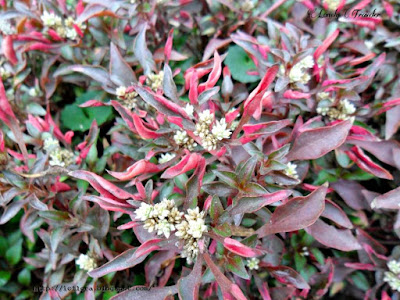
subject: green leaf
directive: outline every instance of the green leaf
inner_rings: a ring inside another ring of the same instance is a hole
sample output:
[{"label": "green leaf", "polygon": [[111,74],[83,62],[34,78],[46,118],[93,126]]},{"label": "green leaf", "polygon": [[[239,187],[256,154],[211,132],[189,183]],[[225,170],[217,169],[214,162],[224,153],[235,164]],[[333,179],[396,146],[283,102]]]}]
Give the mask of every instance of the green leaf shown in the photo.
[{"label": "green leaf", "polygon": [[218,196],[216,195],[214,195],[211,202],[210,211],[210,215],[212,219],[214,224],[216,224],[217,221],[219,216],[223,213],[224,210],[221,202]]},{"label": "green leaf", "polygon": [[80,108],[79,105],[89,100],[99,98],[99,92],[95,91],[88,91],[77,98],[75,103],[68,105],[62,110],[61,115],[61,120],[64,126],[71,130],[78,131],[87,131],[90,127],[93,120],[96,120],[98,125],[102,124],[109,120],[112,116],[113,112],[111,107],[96,107]]},{"label": "green leaf", "polygon": [[246,270],[245,265],[241,257],[240,257],[236,255],[231,259],[228,259],[228,263],[226,266],[227,269],[235,274],[240,277],[247,280],[248,279],[250,279],[250,277]]},{"label": "green leaf", "polygon": [[247,72],[251,70],[256,70],[256,67],[254,63],[244,50],[240,47],[236,45],[230,46],[228,50],[228,54],[225,60],[225,63],[229,68],[233,78],[238,81],[244,83],[248,83],[255,82],[260,80],[260,76],[249,75]]},{"label": "green leaf", "polygon": [[217,226],[213,228],[212,228],[215,233],[219,235],[224,237],[228,237],[232,235],[232,233],[230,227],[227,223],[224,223],[224,224]]},{"label": "green leaf", "polygon": [[3,257],[5,254],[8,248],[8,243],[6,238],[2,236],[0,236],[0,257]]},{"label": "green leaf", "polygon": [[317,248],[311,248],[310,251],[314,256],[319,263],[323,265],[324,265],[325,261],[323,253]]},{"label": "green leaf", "polygon": [[30,284],[31,280],[31,273],[28,269],[24,268],[18,275],[18,282],[23,285],[28,286]]},{"label": "green leaf", "polygon": [[23,239],[19,239],[14,245],[7,250],[6,254],[6,258],[8,262],[12,265],[16,265],[21,259],[22,255],[22,247]]},{"label": "green leaf", "polygon": [[297,271],[301,271],[305,266],[307,262],[307,259],[302,255],[300,255],[297,251],[294,256],[295,266],[295,267]]},{"label": "green leaf", "polygon": [[351,275],[351,279],[353,280],[355,286],[364,291],[366,291],[370,288],[369,281],[365,275],[361,272],[359,271],[357,271]]},{"label": "green leaf", "polygon": [[11,277],[11,272],[7,271],[0,271],[0,286],[2,286],[4,285],[8,282]]}]

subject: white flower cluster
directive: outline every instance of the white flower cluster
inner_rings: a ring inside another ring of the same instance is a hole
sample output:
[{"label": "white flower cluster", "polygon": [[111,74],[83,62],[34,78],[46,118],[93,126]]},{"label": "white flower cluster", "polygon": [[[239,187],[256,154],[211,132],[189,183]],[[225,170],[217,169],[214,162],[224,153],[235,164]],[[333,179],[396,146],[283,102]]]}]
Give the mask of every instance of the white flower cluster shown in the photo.
[{"label": "white flower cluster", "polygon": [[158,163],[161,164],[165,163],[173,159],[176,155],[173,153],[165,153],[167,154],[163,154],[159,155],[162,156],[158,159]]},{"label": "white flower cluster", "polygon": [[115,92],[122,105],[128,109],[131,110],[137,107],[137,99],[138,95],[137,92],[133,91],[128,91],[128,90],[125,86],[121,86],[117,88]]},{"label": "white flower cluster", "polygon": [[86,254],[80,254],[79,258],[76,261],[76,265],[77,265],[83,270],[90,271],[96,268],[97,266],[96,260],[91,256]]},{"label": "white flower cluster", "polygon": [[187,104],[186,107],[184,107],[185,112],[191,117],[193,117],[194,109],[194,108],[191,104]]},{"label": "white flower cluster", "polygon": [[78,26],[82,31],[86,29],[86,25],[84,24],[74,22],[76,21],[71,17],[69,17],[63,21],[61,17],[54,14],[55,13],[50,13],[46,11],[44,11],[41,17],[42,20],[44,25],[48,27],[53,28],[61,38],[67,38],[71,40],[76,40],[78,36],[78,35],[74,27],[74,25]]},{"label": "white flower cluster", "polygon": [[314,60],[311,55],[307,56],[299,62],[292,67],[289,73],[289,79],[291,83],[295,83],[299,82],[303,84],[304,84],[308,83],[311,78],[311,77],[306,71],[306,69],[312,68],[314,65]]},{"label": "white flower cluster", "polygon": [[334,11],[339,7],[341,0],[325,0],[324,3],[327,4],[329,10]]},{"label": "white flower cluster", "polygon": [[165,72],[161,71],[157,74],[153,73],[147,76],[146,80],[146,84],[153,90],[156,91],[161,88],[163,84],[164,73]]},{"label": "white flower cluster", "polygon": [[259,269],[259,265],[260,261],[258,258],[252,258],[247,260],[247,265],[250,270],[257,270]]},{"label": "white flower cluster", "polygon": [[196,129],[194,134],[202,139],[202,146],[207,150],[216,150],[218,141],[229,138],[232,134],[231,130],[226,122],[225,118],[216,121],[211,130],[210,131],[210,126],[214,120],[214,115],[208,109],[199,114],[199,119],[196,125]]},{"label": "white flower cluster", "polygon": [[252,0],[244,0],[241,4],[241,9],[245,12],[252,12],[250,11],[254,8],[254,4]]},{"label": "white flower cluster", "polygon": [[49,154],[50,160],[49,162],[50,166],[57,166],[66,167],[74,163],[74,153],[64,148],[61,148],[58,141],[51,136],[47,134],[44,138],[44,143],[43,147],[45,151]]},{"label": "white flower cluster", "polygon": [[176,143],[178,145],[188,149],[189,151],[193,151],[195,149],[193,148],[197,146],[197,143],[195,143],[194,139],[189,136],[188,136],[187,132],[182,130],[178,130],[175,134],[174,136],[174,140]]},{"label": "white flower cluster", "polygon": [[0,77],[4,80],[10,77],[11,75],[11,71],[10,73],[7,69],[2,66],[0,68]]},{"label": "white flower cluster", "polygon": [[1,20],[0,21],[0,32],[1,32],[5,35],[11,35],[16,34],[16,30],[12,25],[9,20],[5,20],[3,19]]},{"label": "white flower cluster", "polygon": [[342,100],[338,103],[337,108],[331,107],[334,103],[334,99],[329,97],[329,93],[322,92],[317,94],[318,106],[316,110],[320,115],[326,116],[327,115],[330,119],[335,120],[345,120],[350,118],[350,116],[356,112],[356,108],[349,100],[345,99]]},{"label": "white flower cluster", "polygon": [[285,175],[289,176],[290,177],[294,177],[292,178],[298,179],[297,169],[297,165],[293,163],[289,162],[290,163],[287,163],[286,169],[284,171]]},{"label": "white flower cluster", "polygon": [[400,261],[392,260],[390,261],[389,261],[387,265],[389,269],[389,271],[384,272],[384,282],[387,282],[392,289],[396,291],[400,292]]},{"label": "white flower cluster", "polygon": [[192,263],[198,254],[198,240],[202,238],[203,234],[207,229],[204,218],[205,212],[200,212],[198,207],[195,209],[188,209],[185,215],[175,206],[175,202],[172,200],[163,199],[160,203],[153,205],[142,203],[140,207],[135,212],[136,216],[135,218],[144,222],[144,228],[151,232],[156,231],[158,235],[163,235],[168,239],[172,231],[176,230],[175,235],[184,241],[184,248],[180,256],[187,259],[188,263]]}]

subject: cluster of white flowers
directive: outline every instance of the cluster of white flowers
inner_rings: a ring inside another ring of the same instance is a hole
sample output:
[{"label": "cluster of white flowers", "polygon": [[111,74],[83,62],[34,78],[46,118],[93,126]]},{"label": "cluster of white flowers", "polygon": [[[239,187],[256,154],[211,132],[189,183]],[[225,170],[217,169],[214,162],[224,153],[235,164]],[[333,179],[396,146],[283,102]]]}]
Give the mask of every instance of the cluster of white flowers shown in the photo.
[{"label": "cluster of white flowers", "polygon": [[211,130],[210,131],[210,127],[214,120],[214,115],[208,109],[199,114],[199,117],[194,134],[202,139],[202,146],[207,150],[216,150],[218,141],[229,138],[232,134],[231,130],[226,122],[225,118],[216,121]]},{"label": "cluster of white flowers", "polygon": [[297,169],[297,165],[293,163],[289,162],[290,163],[287,163],[286,169],[284,171],[285,175],[289,176],[290,177],[294,177],[292,178],[298,179]]},{"label": "cluster of white flowers", "polygon": [[45,134],[44,137],[44,143],[43,147],[45,151],[49,154],[50,160],[49,162],[50,166],[57,166],[66,167],[74,163],[74,153],[64,148],[61,148],[57,139],[55,139],[49,134]]},{"label": "cluster of white flowers", "polygon": [[77,265],[83,270],[90,271],[96,268],[97,266],[96,260],[91,256],[86,254],[80,254],[79,258],[76,261],[76,265]]},{"label": "cluster of white flowers", "polygon": [[244,0],[241,4],[241,9],[245,12],[249,12],[254,8],[254,4],[252,0]]},{"label": "cluster of white flowers", "polygon": [[161,202],[154,205],[150,205],[143,202],[140,207],[135,211],[136,219],[139,219],[144,222],[144,228],[151,232],[156,231],[158,235],[163,235],[168,239],[171,233],[171,232],[175,230],[175,225],[180,224],[183,214],[176,208],[174,200],[163,199]]},{"label": "cluster of white flowers", "polygon": [[11,35],[16,34],[16,30],[15,27],[13,27],[9,20],[0,19],[0,32],[4,34],[5,35]]},{"label": "cluster of white flowers", "polygon": [[324,3],[327,4],[329,10],[334,11],[338,8],[341,2],[341,0],[325,0]]},{"label": "cluster of white flowers", "polygon": [[318,106],[316,110],[320,115],[326,116],[327,115],[330,119],[335,120],[345,120],[350,118],[350,116],[356,112],[356,108],[349,100],[345,99],[342,100],[338,103],[337,108],[331,107],[334,103],[334,99],[329,97],[329,93],[322,92],[317,94]]},{"label": "cluster of white flowers", "polygon": [[178,145],[188,149],[189,151],[193,151],[195,149],[193,148],[197,146],[197,143],[195,143],[194,139],[189,136],[188,135],[186,131],[182,130],[178,130],[175,134],[174,136],[174,140],[176,143]]},{"label": "cluster of white flowers", "polygon": [[63,21],[61,17],[54,14],[55,13],[50,13],[46,11],[44,11],[41,17],[42,20],[44,25],[48,27],[53,28],[61,38],[67,38],[71,40],[76,40],[78,36],[78,35],[74,27],[74,25],[78,26],[82,31],[86,29],[86,25],[84,24],[74,22],[76,21],[71,17],[69,17]]},{"label": "cluster of white flowers", "polygon": [[389,261],[387,265],[389,269],[389,271],[384,272],[384,282],[387,282],[392,289],[396,291],[400,292],[400,261],[392,260],[390,261]]},{"label": "cluster of white flowers", "polygon": [[259,266],[260,260],[256,258],[252,258],[247,260],[247,265],[250,270],[258,270],[259,268]]},{"label": "cluster of white flowers", "polygon": [[302,247],[302,252],[301,250],[300,255],[305,256],[309,256],[310,254],[307,246],[303,246],[305,247]]},{"label": "cluster of white flowers", "polygon": [[156,91],[161,88],[163,84],[164,73],[165,72],[161,71],[157,74],[153,73],[148,75],[146,79],[146,83],[152,90]]},{"label": "cluster of white flowers", "polygon": [[11,75],[11,71],[10,73],[7,69],[2,66],[0,68],[0,77],[4,80],[10,77]]},{"label": "cluster of white flowers", "polygon": [[191,104],[187,104],[186,107],[184,107],[185,112],[191,117],[193,117],[194,109],[194,108]]},{"label": "cluster of white flowers", "polygon": [[168,239],[172,231],[176,230],[175,235],[181,239],[184,243],[183,250],[180,257],[186,258],[189,264],[195,260],[198,254],[198,240],[202,237],[204,232],[208,230],[204,220],[205,212],[200,212],[198,207],[195,209],[188,209],[185,215],[178,210],[173,200],[164,199],[159,203],[152,205],[142,203],[140,207],[135,212],[136,216],[135,218],[144,222],[144,228],[150,232],[156,231],[158,235],[163,235]]},{"label": "cluster of white flowers", "polygon": [[173,153],[165,153],[167,154],[163,154],[159,155],[162,156],[158,159],[158,163],[161,164],[165,163],[173,159],[176,155]]},{"label": "cluster of white flowers", "polygon": [[133,91],[129,91],[125,86],[121,86],[117,88],[115,92],[122,105],[128,109],[131,110],[137,107],[137,99],[138,95],[137,92]]},{"label": "cluster of white flowers", "polygon": [[311,55],[307,56],[299,62],[292,67],[289,73],[289,79],[291,83],[295,83],[299,82],[303,84],[304,84],[308,83],[311,78],[311,77],[306,71],[306,69],[312,68],[314,65],[314,60]]}]

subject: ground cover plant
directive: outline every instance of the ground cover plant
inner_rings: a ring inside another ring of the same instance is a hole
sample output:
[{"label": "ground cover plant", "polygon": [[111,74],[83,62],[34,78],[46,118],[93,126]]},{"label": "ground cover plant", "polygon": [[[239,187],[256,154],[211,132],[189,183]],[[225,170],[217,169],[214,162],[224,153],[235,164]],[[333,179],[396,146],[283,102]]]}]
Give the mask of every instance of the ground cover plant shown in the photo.
[{"label": "ground cover plant", "polygon": [[237,1],[215,0],[104,0],[10,1],[0,1],[1,54],[0,72],[0,299],[264,299],[399,299],[400,285],[400,176],[400,149],[398,129],[400,125],[400,2],[393,0],[380,1],[372,0],[249,0]]}]

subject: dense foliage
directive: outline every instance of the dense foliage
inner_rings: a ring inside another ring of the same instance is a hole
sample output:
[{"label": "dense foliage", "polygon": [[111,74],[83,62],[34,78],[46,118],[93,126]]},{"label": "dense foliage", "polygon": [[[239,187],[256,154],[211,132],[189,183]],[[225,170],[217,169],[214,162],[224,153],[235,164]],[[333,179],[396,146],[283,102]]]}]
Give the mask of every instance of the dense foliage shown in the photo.
[{"label": "dense foliage", "polygon": [[78,0],[2,0],[0,4],[1,58],[0,65],[0,299],[249,299],[399,299],[400,285],[400,187],[400,147],[398,129],[400,125],[400,3],[396,0],[241,0]]}]

